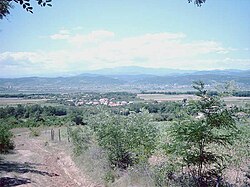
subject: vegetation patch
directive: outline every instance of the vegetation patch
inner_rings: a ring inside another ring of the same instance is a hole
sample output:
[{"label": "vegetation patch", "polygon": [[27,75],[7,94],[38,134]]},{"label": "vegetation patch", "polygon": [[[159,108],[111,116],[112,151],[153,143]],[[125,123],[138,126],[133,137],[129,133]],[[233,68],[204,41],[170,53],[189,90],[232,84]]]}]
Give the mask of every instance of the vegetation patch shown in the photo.
[{"label": "vegetation patch", "polygon": [[13,135],[11,131],[5,127],[1,126],[0,127],[0,153],[6,153],[10,150],[14,149],[14,142],[12,140]]}]

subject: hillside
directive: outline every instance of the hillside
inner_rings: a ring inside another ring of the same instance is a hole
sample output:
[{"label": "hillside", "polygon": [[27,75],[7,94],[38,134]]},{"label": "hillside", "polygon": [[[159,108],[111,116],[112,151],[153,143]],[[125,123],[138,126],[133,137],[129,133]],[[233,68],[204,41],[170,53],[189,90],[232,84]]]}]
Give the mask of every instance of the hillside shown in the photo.
[{"label": "hillside", "polygon": [[144,68],[138,67],[134,69],[128,67],[124,69],[119,69],[113,68],[109,74],[106,68],[101,72],[94,72],[84,73],[76,76],[62,77],[35,77],[13,78],[0,78],[0,92],[65,92],[88,91],[131,91],[138,92],[144,90],[164,90],[180,88],[190,89],[190,87],[193,81],[201,80],[210,85],[210,87],[219,83],[224,83],[230,81],[234,81],[241,89],[246,90],[250,88],[250,71],[232,70],[195,71],[191,72],[181,71],[177,73],[177,70],[163,69],[161,73],[156,69]]}]

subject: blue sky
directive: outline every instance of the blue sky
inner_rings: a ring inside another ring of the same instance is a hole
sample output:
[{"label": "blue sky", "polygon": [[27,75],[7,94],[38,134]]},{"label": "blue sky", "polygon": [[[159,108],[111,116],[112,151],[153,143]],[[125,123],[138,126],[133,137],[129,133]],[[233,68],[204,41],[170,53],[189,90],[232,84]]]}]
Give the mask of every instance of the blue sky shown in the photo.
[{"label": "blue sky", "polygon": [[122,66],[137,66],[163,68],[206,70],[215,69],[250,69],[250,0],[209,0],[201,7],[197,7],[192,4],[187,3],[187,0],[76,0],[72,1],[62,0],[52,0],[53,7],[41,8],[33,0],[34,14],[27,13],[17,4],[7,19],[0,20],[0,77],[41,76],[63,75],[70,73],[78,73],[90,70]]}]

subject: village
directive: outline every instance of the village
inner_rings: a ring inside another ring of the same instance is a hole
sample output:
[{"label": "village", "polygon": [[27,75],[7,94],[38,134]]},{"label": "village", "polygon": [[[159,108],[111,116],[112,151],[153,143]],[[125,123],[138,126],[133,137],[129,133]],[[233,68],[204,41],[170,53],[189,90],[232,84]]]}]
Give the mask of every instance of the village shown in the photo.
[{"label": "village", "polygon": [[72,102],[76,105],[74,106],[90,105],[104,105],[112,107],[121,106],[123,106],[134,103],[131,101],[127,102],[129,101],[115,101],[115,98],[107,99],[109,98],[100,98],[98,101],[97,99],[91,100],[86,100],[80,99],[75,101],[73,100],[69,100],[67,101]]}]

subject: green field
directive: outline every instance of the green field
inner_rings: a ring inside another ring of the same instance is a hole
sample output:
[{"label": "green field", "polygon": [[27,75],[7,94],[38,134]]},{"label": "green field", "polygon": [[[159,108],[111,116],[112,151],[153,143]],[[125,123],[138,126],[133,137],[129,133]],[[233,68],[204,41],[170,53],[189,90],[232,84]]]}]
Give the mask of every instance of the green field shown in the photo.
[{"label": "green field", "polygon": [[[161,102],[168,101],[182,101],[183,99],[194,100],[198,98],[197,96],[193,95],[184,94],[176,95],[157,94],[156,94],[137,94],[137,97],[146,101],[151,101],[149,100]],[[243,106],[243,105],[247,103],[249,104],[250,102],[250,97],[239,97],[232,96],[228,97],[225,97],[223,98],[227,104],[232,105],[232,104],[237,105]]]},{"label": "green field", "polygon": [[189,99],[197,99],[197,96],[193,95],[184,94],[178,95],[174,95],[158,94],[138,94],[137,97],[141,98],[139,99],[148,100],[152,100],[161,102],[162,101],[182,101],[184,98]]},{"label": "green field", "polygon": [[0,106],[12,105],[25,104],[42,104],[46,102],[48,100],[46,99],[31,99],[15,98],[0,98]]},{"label": "green field", "polygon": [[224,99],[227,104],[232,105],[244,106],[246,104],[250,104],[250,97],[237,97],[231,96],[233,97],[225,97]]}]

